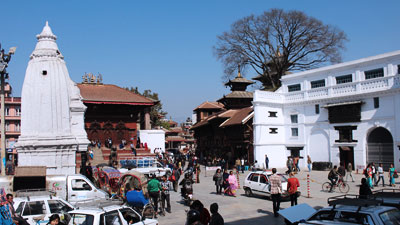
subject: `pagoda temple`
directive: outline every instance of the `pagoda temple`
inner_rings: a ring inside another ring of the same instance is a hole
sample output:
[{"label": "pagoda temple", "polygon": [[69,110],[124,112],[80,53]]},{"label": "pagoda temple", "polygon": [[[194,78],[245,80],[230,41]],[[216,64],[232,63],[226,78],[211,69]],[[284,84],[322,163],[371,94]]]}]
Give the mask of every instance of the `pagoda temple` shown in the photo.
[{"label": "pagoda temple", "polygon": [[196,141],[196,154],[202,157],[212,158],[217,157],[225,158],[229,166],[232,166],[237,158],[242,158],[249,162],[253,162],[253,128],[252,130],[253,112],[252,103],[253,97],[253,93],[246,90],[248,86],[254,83],[243,77],[240,72],[240,67],[238,67],[238,74],[233,80],[229,80],[225,85],[231,87],[231,92],[220,99],[216,102],[212,102],[206,101],[194,109],[197,119],[197,123],[192,126],[191,130],[193,130]]},{"label": "pagoda temple", "polygon": [[224,105],[226,109],[238,109],[246,107],[252,106],[253,94],[252,92],[246,91],[248,85],[254,84],[255,82],[250,81],[243,77],[242,76],[240,70],[240,65],[238,68],[238,74],[236,78],[232,80],[230,80],[224,85],[231,87],[231,93],[228,94],[223,96],[222,98],[218,100],[218,102],[223,104]]}]

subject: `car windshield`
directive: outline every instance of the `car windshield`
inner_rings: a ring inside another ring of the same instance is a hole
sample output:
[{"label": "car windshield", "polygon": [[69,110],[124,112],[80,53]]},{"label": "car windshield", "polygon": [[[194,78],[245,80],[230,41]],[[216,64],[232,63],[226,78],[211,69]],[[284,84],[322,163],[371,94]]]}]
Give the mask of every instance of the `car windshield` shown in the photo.
[{"label": "car windshield", "polygon": [[122,214],[124,219],[125,219],[128,224],[136,223],[141,221],[141,219],[140,217],[136,212],[129,208],[123,208],[121,209],[120,210],[121,214]]},{"label": "car windshield", "polygon": [[60,213],[67,212],[73,210],[73,208],[72,208],[63,202],[59,200],[48,200],[49,207],[52,214],[56,213]]},{"label": "car windshield", "polygon": [[72,224],[77,225],[93,225],[94,217],[93,215],[81,214],[74,213],[73,215],[72,213]]},{"label": "car windshield", "polygon": [[335,217],[336,212],[334,211],[320,211],[318,212],[309,219],[308,221],[317,220],[333,220]]},{"label": "car windshield", "polygon": [[394,209],[389,211],[384,212],[379,215],[381,219],[385,225],[400,225],[400,211],[398,209]]}]

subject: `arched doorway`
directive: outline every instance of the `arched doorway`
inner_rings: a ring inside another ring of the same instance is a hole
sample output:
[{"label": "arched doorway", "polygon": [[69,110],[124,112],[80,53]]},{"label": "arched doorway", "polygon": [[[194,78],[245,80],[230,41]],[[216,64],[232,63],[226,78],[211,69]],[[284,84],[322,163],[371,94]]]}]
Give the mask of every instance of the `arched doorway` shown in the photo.
[{"label": "arched doorway", "polygon": [[375,162],[375,164],[382,163],[385,171],[389,168],[390,164],[394,163],[393,140],[391,133],[387,129],[379,127],[371,131],[372,132],[368,135],[367,142],[367,163]]}]

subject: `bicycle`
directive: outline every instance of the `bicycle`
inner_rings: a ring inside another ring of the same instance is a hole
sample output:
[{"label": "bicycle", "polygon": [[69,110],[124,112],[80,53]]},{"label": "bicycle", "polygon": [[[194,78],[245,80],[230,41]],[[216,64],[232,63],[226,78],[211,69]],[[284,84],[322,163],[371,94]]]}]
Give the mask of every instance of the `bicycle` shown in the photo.
[{"label": "bicycle", "polygon": [[[337,187],[339,188],[340,192],[344,193],[348,193],[350,189],[350,186],[342,179],[338,179],[338,180],[334,186],[333,186],[332,190],[333,192],[336,188]],[[322,184],[322,190],[325,192],[329,192],[331,189],[331,182],[326,182]]]}]

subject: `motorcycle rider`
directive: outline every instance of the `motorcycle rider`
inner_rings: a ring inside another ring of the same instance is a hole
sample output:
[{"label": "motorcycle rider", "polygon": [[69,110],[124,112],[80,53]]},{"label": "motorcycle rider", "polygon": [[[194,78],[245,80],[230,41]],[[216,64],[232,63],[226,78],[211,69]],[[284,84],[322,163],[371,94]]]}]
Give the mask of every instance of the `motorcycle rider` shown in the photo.
[{"label": "motorcycle rider", "polygon": [[190,174],[191,173],[185,173],[184,178],[179,184],[180,185],[182,185],[181,192],[181,196],[185,198],[187,193],[189,193],[187,194],[193,193],[193,184],[194,182]]}]

